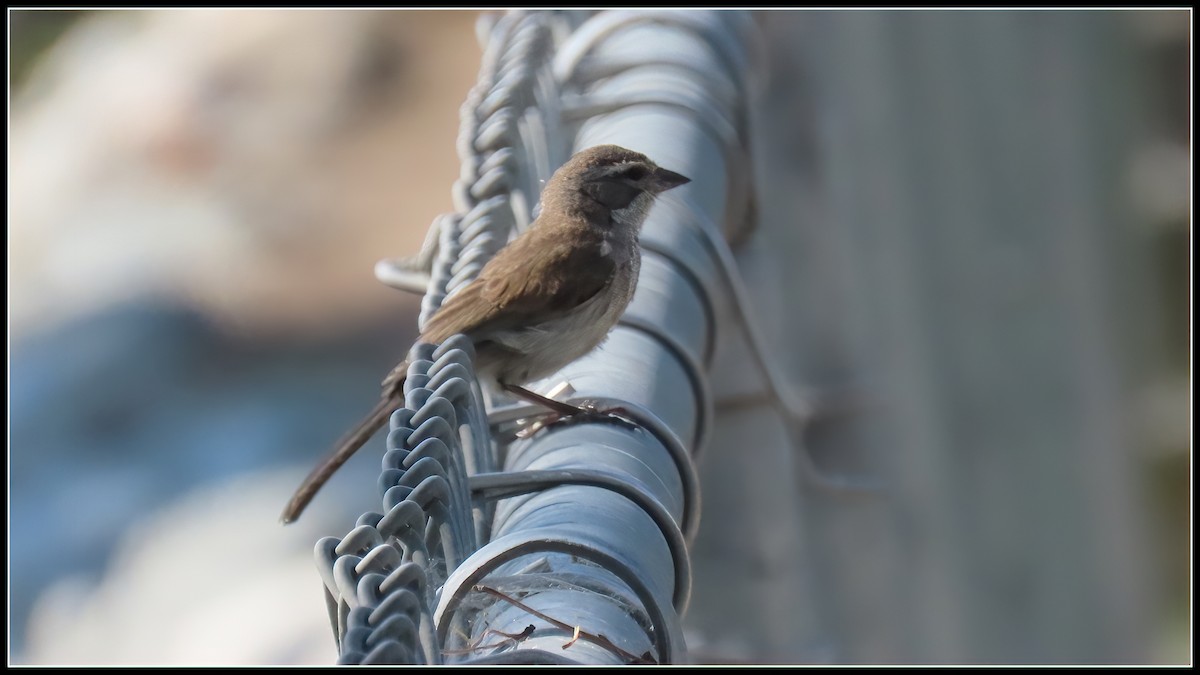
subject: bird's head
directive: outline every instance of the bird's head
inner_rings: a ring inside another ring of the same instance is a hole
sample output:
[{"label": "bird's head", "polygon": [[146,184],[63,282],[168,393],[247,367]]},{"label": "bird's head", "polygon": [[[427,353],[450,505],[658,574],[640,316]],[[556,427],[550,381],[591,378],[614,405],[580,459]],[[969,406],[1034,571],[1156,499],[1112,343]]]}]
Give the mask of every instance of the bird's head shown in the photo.
[{"label": "bird's head", "polygon": [[611,213],[613,221],[639,227],[655,196],[670,189],[688,183],[690,179],[676,172],[660,167],[643,154],[614,145],[601,145],[579,151],[553,175],[545,189],[542,199],[548,203],[551,199],[567,205],[575,204],[588,210],[606,210]]}]

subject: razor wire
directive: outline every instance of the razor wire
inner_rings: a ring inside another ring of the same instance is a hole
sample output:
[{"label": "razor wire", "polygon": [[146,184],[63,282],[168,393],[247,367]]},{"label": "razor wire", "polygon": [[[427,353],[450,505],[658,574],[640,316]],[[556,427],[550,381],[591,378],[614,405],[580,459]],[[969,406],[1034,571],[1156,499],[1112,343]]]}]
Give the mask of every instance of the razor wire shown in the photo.
[{"label": "razor wire", "polygon": [[322,539],[315,548],[342,664],[679,663],[686,657],[679,620],[687,605],[691,580],[686,543],[698,524],[699,482],[692,456],[704,443],[713,413],[705,372],[714,352],[718,303],[733,304],[779,410],[799,429],[812,413],[812,403],[786,391],[766,364],[724,236],[744,234],[752,213],[746,131],[748,17],[744,13],[615,11],[582,18],[579,12],[511,12],[479,22],[485,49],[478,81],[463,106],[457,148],[463,168],[453,190],[456,212],[436,219],[419,257],[376,267],[381,281],[410,291],[424,284],[421,326],[449,295],[471,281],[494,254],[531,221],[541,183],[577,148],[613,141],[639,150],[694,179],[689,197],[661,199],[643,231],[643,263],[637,296],[604,348],[565,368],[551,396],[620,410],[630,425],[568,422],[541,428],[536,421],[543,411],[527,404],[503,405],[485,397],[472,372],[472,343],[461,335],[442,344],[413,346],[403,408],[392,414],[380,485],[385,513],[365,513],[346,537]]}]

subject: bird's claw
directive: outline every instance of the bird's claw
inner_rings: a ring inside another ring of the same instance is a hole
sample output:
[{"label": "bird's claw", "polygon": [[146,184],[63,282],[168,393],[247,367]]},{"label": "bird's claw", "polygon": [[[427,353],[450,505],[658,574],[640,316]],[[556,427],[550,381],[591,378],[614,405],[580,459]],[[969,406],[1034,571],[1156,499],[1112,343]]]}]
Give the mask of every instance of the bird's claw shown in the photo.
[{"label": "bird's claw", "polygon": [[631,419],[630,412],[622,406],[600,409],[594,403],[585,402],[577,406],[578,412],[570,413],[563,413],[555,411],[549,411],[521,428],[515,435],[521,439],[528,439],[542,429],[554,426],[594,422],[605,422],[614,423],[627,428],[635,429],[639,426]]}]

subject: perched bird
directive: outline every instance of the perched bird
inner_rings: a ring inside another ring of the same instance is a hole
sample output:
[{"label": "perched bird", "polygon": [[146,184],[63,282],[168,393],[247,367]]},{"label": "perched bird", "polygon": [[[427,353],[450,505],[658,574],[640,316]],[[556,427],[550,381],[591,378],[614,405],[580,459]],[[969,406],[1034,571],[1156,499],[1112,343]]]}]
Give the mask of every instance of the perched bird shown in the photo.
[{"label": "perched bird", "polygon": [[[657,194],[691,181],[687,177],[660,167],[643,154],[614,145],[601,145],[578,152],[552,176],[541,193],[541,213],[525,232],[501,249],[472,282],[450,297],[429,320],[419,340],[437,344],[460,332],[474,341],[476,372],[497,381],[506,391],[569,415],[581,409],[543,397],[518,385],[546,377],[594,349],[605,339],[632,299],[640,268],[639,231]],[[380,402],[303,481],[281,516],[284,524],[295,520],[330,476],[364,444],[404,402],[403,387],[409,365],[406,359],[384,378]]]}]

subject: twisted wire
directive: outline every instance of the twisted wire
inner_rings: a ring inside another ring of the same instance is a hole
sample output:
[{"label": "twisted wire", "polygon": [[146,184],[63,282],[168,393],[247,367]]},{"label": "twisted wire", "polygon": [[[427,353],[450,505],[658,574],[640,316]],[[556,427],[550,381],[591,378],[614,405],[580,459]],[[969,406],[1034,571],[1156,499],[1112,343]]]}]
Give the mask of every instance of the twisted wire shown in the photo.
[{"label": "twisted wire", "polygon": [[[393,412],[379,485],[384,513],[366,512],[344,538],[327,537],[316,543],[315,554],[326,592],[342,664],[439,664],[444,662],[432,615],[436,589],[488,534],[487,513],[473,505],[467,475],[488,472],[492,463],[490,433],[472,367],[473,347],[468,339],[458,335],[439,346],[420,344],[413,347],[405,390],[405,407]],[[551,43],[545,15],[510,13],[501,17],[488,31],[479,80],[464,102],[458,148],[463,170],[453,189],[457,212],[435,219],[430,238],[438,244],[428,259],[431,274],[421,313],[422,326],[447,295],[471,280],[519,223],[528,222],[522,206],[535,194],[538,178],[527,170],[530,148],[517,145],[521,112],[536,103],[535,86],[546,86],[537,73],[548,70]],[[544,150],[540,156],[543,173],[551,162]]]}]

